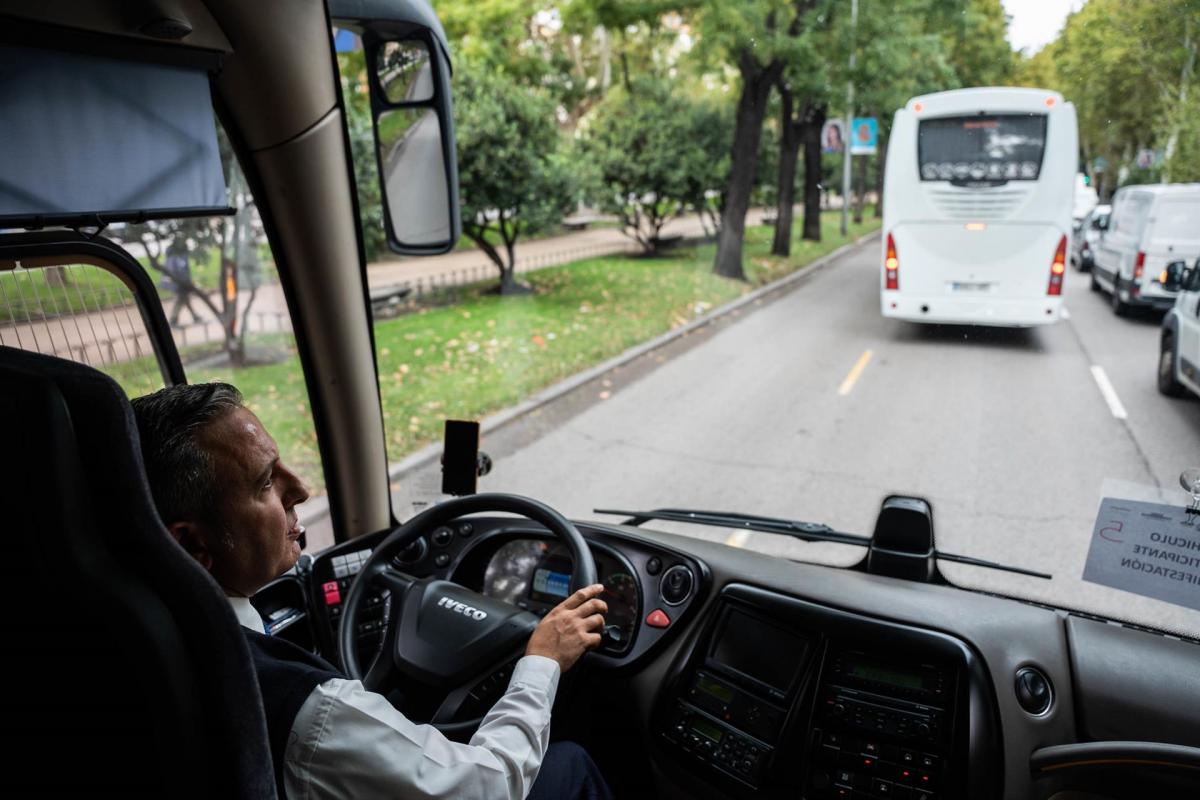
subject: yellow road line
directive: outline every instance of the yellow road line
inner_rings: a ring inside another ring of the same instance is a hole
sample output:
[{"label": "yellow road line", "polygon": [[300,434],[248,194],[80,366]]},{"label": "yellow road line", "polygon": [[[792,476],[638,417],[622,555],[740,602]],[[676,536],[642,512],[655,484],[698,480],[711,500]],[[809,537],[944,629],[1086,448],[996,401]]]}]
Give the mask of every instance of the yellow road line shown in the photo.
[{"label": "yellow road line", "polygon": [[847,375],[839,387],[838,393],[841,397],[849,394],[865,368],[872,358],[873,352],[868,349],[863,353]]},{"label": "yellow road line", "polygon": [[749,531],[739,530],[730,534],[725,541],[726,545],[739,548],[744,546],[749,537]]}]

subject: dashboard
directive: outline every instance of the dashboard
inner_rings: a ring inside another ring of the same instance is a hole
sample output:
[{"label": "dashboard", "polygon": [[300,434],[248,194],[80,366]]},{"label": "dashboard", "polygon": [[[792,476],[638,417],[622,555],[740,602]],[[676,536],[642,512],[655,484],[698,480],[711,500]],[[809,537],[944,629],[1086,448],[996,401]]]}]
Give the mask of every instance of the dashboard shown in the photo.
[{"label": "dashboard", "polygon": [[[637,764],[658,797],[902,798],[909,800],[1048,797],[1061,788],[1083,791],[1082,797],[1195,796],[1200,768],[1200,645],[1061,611],[941,585],[788,561],[703,540],[625,526],[579,523],[592,551],[609,608],[603,645],[584,659],[587,691],[560,690],[560,705],[572,703],[572,718],[612,727],[587,745],[607,766]],[[514,518],[471,517],[434,530],[396,558],[395,566],[413,575],[444,578],[542,616],[565,595],[572,566],[568,553],[538,524]],[[307,579],[309,626],[316,650],[333,653],[344,594],[383,533],[337,546],[314,559]],[[389,599],[371,598],[359,630],[360,655],[377,648]],[[490,706],[507,681],[481,675],[479,710]],[[556,730],[571,730],[556,715]]]},{"label": "dashboard", "polygon": [[[537,538],[523,538],[506,542],[499,547],[487,562],[480,592],[486,596],[502,600],[542,616],[568,596],[573,562],[566,548],[559,543]],[[632,574],[636,571],[619,556],[608,550],[597,550],[594,554],[599,582],[606,587],[600,598],[608,605],[603,636],[607,653],[622,654],[632,645],[637,629],[641,605],[639,581]]]}]

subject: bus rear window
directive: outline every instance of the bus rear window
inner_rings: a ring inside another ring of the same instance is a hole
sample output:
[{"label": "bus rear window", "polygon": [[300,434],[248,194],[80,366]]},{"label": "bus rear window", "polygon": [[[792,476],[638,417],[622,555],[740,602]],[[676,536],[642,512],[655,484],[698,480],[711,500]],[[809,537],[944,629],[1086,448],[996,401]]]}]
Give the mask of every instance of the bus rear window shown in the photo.
[{"label": "bus rear window", "polygon": [[920,120],[918,132],[918,153],[920,177],[923,181],[987,182],[1022,180],[1033,181],[1039,177],[1046,136],[1046,116],[1039,114],[1013,114],[1009,115],[976,115]]}]

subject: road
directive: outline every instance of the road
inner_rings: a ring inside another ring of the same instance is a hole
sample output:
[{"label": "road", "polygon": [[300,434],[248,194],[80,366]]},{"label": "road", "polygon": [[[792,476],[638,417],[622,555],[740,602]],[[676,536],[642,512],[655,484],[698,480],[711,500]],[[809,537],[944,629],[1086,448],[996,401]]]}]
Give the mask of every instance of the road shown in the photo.
[{"label": "road", "polygon": [[[1070,270],[1066,290],[1069,318],[1052,327],[1022,330],[922,326],[883,318],[879,313],[876,240],[806,278],[796,288],[632,363],[493,433],[482,445],[496,460],[492,474],[481,480],[480,491],[510,491],[536,496],[575,518],[616,520],[591,513],[596,508],[686,507],[739,511],[822,522],[844,531],[870,534],[881,500],[890,493],[912,493],[931,500],[939,549],[1053,573],[1051,581],[942,562],[943,573],[962,584],[1200,634],[1200,614],[1080,580],[1101,493],[1177,488],[1180,471],[1200,464],[1200,401],[1162,398],[1155,389],[1158,318],[1115,318],[1104,296],[1089,292],[1087,276]],[[862,549],[843,545],[809,544],[770,535],[653,523],[664,528],[790,557],[845,564],[862,558]],[[408,477],[396,498],[396,513],[406,516],[414,500],[428,497],[437,481],[428,470]],[[1102,368],[1127,416],[1119,419],[1098,386],[1092,367]]]}]

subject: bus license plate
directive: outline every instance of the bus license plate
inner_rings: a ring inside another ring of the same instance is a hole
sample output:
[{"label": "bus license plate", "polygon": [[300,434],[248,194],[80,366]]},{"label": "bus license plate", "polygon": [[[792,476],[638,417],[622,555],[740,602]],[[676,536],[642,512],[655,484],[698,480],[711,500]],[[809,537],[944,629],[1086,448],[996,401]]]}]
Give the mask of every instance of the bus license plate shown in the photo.
[{"label": "bus license plate", "polygon": [[992,284],[985,282],[950,282],[951,291],[966,293],[982,293],[991,291]]}]

